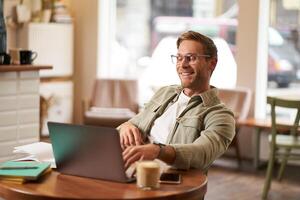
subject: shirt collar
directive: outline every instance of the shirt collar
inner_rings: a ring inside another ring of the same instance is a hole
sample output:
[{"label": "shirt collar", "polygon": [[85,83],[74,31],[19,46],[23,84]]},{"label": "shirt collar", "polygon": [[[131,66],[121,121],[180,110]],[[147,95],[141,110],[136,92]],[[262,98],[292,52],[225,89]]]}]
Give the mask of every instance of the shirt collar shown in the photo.
[{"label": "shirt collar", "polygon": [[[191,99],[195,98],[199,98],[199,96],[201,97],[204,106],[216,105],[214,104],[219,103],[220,103],[220,101],[218,97],[218,89],[216,87],[212,86],[210,86],[210,89],[204,92],[199,94],[199,95],[193,96]],[[177,101],[179,96],[183,89],[181,86],[180,86],[176,88],[177,97],[173,100]]]}]

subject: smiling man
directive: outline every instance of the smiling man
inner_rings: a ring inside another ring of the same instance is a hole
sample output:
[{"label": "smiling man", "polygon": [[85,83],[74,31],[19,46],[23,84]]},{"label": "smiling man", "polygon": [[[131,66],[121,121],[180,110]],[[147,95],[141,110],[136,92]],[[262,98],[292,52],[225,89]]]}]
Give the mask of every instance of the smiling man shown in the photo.
[{"label": "smiling man", "polygon": [[217,63],[217,50],[215,45],[211,39],[199,33],[193,31],[189,31],[182,34],[177,41],[177,55],[172,55],[171,58],[176,65],[176,69],[182,85],[175,85],[164,87],[157,91],[146,106],[144,110],[128,121],[118,127],[120,134],[121,145],[123,149],[123,156],[126,168],[136,161],[141,159],[148,160],[159,159],[176,168],[181,169],[197,168],[205,171],[215,159],[224,153],[234,137],[235,131],[235,125],[233,113],[220,102],[217,93],[217,89],[210,85],[210,78],[214,70]]}]

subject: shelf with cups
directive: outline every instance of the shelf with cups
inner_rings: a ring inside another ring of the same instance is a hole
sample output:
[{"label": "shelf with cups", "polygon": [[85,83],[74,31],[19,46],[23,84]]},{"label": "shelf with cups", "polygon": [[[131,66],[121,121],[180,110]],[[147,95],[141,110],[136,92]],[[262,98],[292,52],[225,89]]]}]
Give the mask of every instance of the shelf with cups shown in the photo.
[{"label": "shelf with cups", "polygon": [[17,71],[15,72],[20,71],[31,71],[44,70],[48,69],[46,70],[51,70],[53,67],[49,65],[19,65],[13,64],[11,65],[0,65],[0,72],[10,72]]}]

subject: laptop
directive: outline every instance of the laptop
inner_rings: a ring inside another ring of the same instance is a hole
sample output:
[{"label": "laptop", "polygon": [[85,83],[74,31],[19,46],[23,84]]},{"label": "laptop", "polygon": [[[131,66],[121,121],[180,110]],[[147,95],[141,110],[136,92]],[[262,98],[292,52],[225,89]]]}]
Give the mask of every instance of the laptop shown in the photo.
[{"label": "laptop", "polygon": [[60,173],[85,177],[121,182],[131,182],[135,180],[134,178],[128,176],[130,170],[125,171],[120,142],[119,133],[115,128],[94,126],[78,125],[52,122],[48,122],[48,127],[53,150],[55,160],[57,169]]}]

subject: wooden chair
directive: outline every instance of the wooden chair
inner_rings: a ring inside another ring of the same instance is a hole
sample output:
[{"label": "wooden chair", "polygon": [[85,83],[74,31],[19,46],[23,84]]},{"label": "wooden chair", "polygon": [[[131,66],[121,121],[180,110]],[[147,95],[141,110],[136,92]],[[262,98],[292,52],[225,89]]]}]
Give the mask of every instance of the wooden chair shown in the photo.
[{"label": "wooden chair", "polygon": [[[282,163],[278,172],[278,180],[281,180],[284,170],[288,160],[300,160],[300,154],[292,152],[293,149],[300,149],[300,138],[298,134],[300,114],[300,100],[288,100],[271,97],[267,97],[267,103],[271,105],[271,114],[272,124],[271,135],[269,136],[270,148],[270,152],[265,182],[263,190],[262,199],[266,199],[271,185],[272,174],[273,172],[273,167],[276,159]],[[283,128],[283,125],[279,125],[276,119],[278,116],[275,109],[279,107],[288,108],[298,110],[293,124],[290,125],[289,135],[280,134],[279,130]]]},{"label": "wooden chair", "polygon": [[139,108],[138,105],[138,89],[136,80],[114,79],[96,79],[93,90],[91,99],[87,99],[83,100],[83,108],[82,112],[83,116],[83,123],[87,125],[96,125],[101,126],[116,127],[122,123],[127,121],[137,113]]},{"label": "wooden chair", "polygon": [[[246,88],[235,88],[233,89],[219,89],[219,97],[222,102],[229,108],[234,112],[235,117],[236,121],[247,119],[251,104],[251,99],[252,93],[250,89]],[[238,161],[239,167],[241,163],[240,149],[239,151],[238,133],[241,127],[236,126],[236,134],[230,146],[231,147],[235,148],[236,156]]]}]

